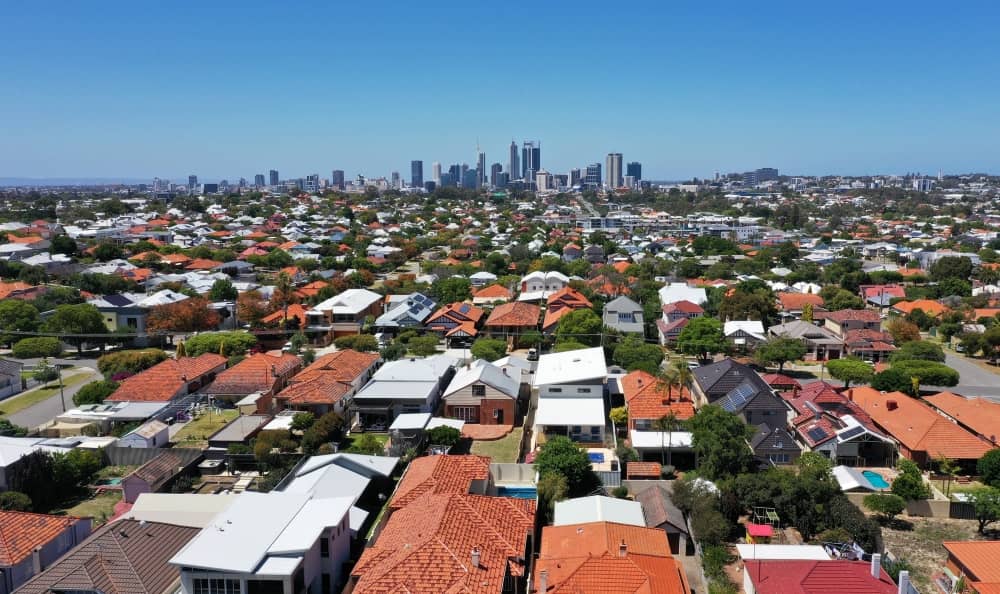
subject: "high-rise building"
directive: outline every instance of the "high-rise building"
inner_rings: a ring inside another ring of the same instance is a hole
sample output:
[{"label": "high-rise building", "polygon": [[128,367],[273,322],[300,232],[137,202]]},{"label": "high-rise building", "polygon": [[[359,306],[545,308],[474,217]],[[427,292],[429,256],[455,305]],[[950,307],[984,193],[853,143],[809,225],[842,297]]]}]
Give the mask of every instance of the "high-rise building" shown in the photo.
[{"label": "high-rise building", "polygon": [[496,181],[493,185],[497,188],[505,188],[509,185],[510,179],[509,173],[505,172],[499,172],[497,175]]},{"label": "high-rise building", "polygon": [[266,178],[265,178],[264,174],[256,174],[254,178],[254,183],[255,187],[259,188],[264,186],[266,182]]},{"label": "high-rise building", "polygon": [[635,177],[627,174],[624,178],[624,187],[631,189],[636,189],[638,182]]},{"label": "high-rise building", "polygon": [[418,188],[423,188],[423,162],[420,160],[413,160],[411,163],[411,187]]},{"label": "high-rise building", "polygon": [[581,171],[578,167],[570,170],[569,177],[569,186],[572,187],[579,186],[582,180]]},{"label": "high-rise building", "polygon": [[635,178],[633,179],[637,182],[642,180],[642,167],[640,162],[628,162],[626,169],[626,175]]},{"label": "high-rise building", "polygon": [[462,179],[462,169],[460,164],[454,164],[449,167],[450,184],[444,184],[445,185],[457,186],[461,185]]},{"label": "high-rise building", "polygon": [[391,171],[391,187],[394,189],[401,189],[402,186],[400,177],[400,173],[397,171]]},{"label": "high-rise building", "polygon": [[529,183],[535,181],[535,173],[541,169],[540,154],[540,142],[536,141],[524,141],[522,151],[522,175],[524,180]]},{"label": "high-rise building", "polygon": [[241,189],[246,188],[248,185],[248,181],[244,178],[242,177],[239,179],[238,186]]},{"label": "high-rise building", "polygon": [[593,188],[600,187],[602,182],[601,163],[594,163],[587,166],[584,181],[585,185]]},{"label": "high-rise building", "polygon": [[198,185],[198,179],[197,175],[189,175],[188,180],[188,189],[189,193],[193,193],[197,191]]},{"label": "high-rise building", "polygon": [[552,178],[553,187],[556,189],[560,189],[568,187],[568,179],[569,179],[567,174],[552,174],[551,178]]},{"label": "high-rise building", "polygon": [[483,188],[486,184],[486,156],[485,152],[480,151],[478,152],[477,167],[477,181],[476,188]]},{"label": "high-rise building", "polygon": [[509,150],[508,175],[513,179],[519,175],[520,171],[520,163],[518,153],[518,148],[516,142],[512,140]]},{"label": "high-rise building", "polygon": [[502,171],[502,164],[498,162],[492,164],[490,170],[490,185],[494,187],[498,187],[498,180],[499,176]]},{"label": "high-rise building", "polygon": [[454,176],[450,173],[442,173],[440,187],[449,187],[455,185]]},{"label": "high-rise building", "polygon": [[269,186],[278,186],[280,182],[279,175],[278,171],[273,169],[269,171]]},{"label": "high-rise building", "polygon": [[342,170],[333,170],[331,178],[331,185],[335,188],[341,191],[345,190],[346,185],[345,182],[345,172]]},{"label": "high-rise building", "polygon": [[432,165],[432,178],[437,187],[441,185],[441,164],[438,162],[434,162]]},{"label": "high-rise building", "polygon": [[621,187],[623,182],[622,177],[622,153],[609,153],[606,158],[606,186],[612,189]]},{"label": "high-rise building", "polygon": [[319,174],[311,174],[306,176],[305,180],[302,186],[302,189],[307,192],[315,192],[319,190]]},{"label": "high-rise building", "polygon": [[468,189],[475,189],[478,178],[478,173],[476,169],[470,169],[467,165],[463,165],[462,187]]},{"label": "high-rise building", "polygon": [[465,187],[465,183],[466,175],[470,168],[467,163],[462,163],[461,168],[460,179],[462,182],[463,187]]},{"label": "high-rise building", "polygon": [[165,181],[157,177],[154,177],[153,182],[153,192],[160,192],[164,190],[167,184]]},{"label": "high-rise building", "polygon": [[535,178],[537,191],[549,190],[553,188],[552,181],[552,175],[544,169],[538,171]]}]

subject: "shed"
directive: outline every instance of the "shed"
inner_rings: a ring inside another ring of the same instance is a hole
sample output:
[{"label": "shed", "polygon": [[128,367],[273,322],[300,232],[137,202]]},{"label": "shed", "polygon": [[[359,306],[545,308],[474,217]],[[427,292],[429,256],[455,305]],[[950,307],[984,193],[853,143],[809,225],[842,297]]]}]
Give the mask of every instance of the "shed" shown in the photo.
[{"label": "shed", "polygon": [[268,415],[241,415],[230,422],[208,438],[209,448],[227,448],[233,444],[247,444],[272,418]]},{"label": "shed", "polygon": [[169,428],[167,424],[161,421],[154,419],[138,427],[121,438],[116,445],[121,447],[140,448],[156,448],[165,447],[169,441]]},{"label": "shed", "polygon": [[185,472],[195,463],[203,457],[200,451],[188,449],[166,450],[141,466],[122,480],[123,498],[126,503],[135,503],[141,493],[157,492],[169,485],[179,476]]},{"label": "shed", "polygon": [[664,487],[658,485],[638,492],[634,498],[641,504],[647,527],[662,529],[666,534],[673,555],[694,555],[694,544],[689,534],[683,514],[673,503],[669,491]]}]

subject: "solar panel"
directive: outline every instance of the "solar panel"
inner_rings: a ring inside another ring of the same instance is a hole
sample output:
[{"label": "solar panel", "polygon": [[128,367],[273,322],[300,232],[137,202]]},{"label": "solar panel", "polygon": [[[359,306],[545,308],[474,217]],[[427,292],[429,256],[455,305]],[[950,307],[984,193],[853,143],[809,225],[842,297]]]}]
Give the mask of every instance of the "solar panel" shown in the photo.
[{"label": "solar panel", "polygon": [[825,429],[821,427],[814,427],[807,432],[807,435],[815,442],[825,439],[828,435]]},{"label": "solar panel", "polygon": [[865,433],[866,429],[862,426],[859,425],[849,429],[838,435],[838,438],[842,441],[846,441],[864,433]]}]

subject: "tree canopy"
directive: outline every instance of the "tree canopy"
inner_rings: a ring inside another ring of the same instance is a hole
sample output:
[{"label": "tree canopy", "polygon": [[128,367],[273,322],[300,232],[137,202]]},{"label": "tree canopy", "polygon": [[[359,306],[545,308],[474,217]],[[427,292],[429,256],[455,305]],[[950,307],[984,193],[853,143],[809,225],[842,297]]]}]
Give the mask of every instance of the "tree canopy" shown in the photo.
[{"label": "tree canopy", "polygon": [[488,338],[483,337],[474,341],[471,347],[470,352],[474,358],[481,359],[492,362],[502,358],[506,355],[507,349],[506,342],[500,339]]},{"label": "tree canopy", "polygon": [[603,327],[603,320],[592,309],[585,308],[574,310],[565,315],[559,320],[557,329],[555,334],[557,342],[572,340],[590,346],[597,346],[601,344],[601,334]]},{"label": "tree canopy", "polygon": [[588,495],[601,486],[600,481],[593,470],[587,452],[565,436],[556,436],[551,438],[543,444],[535,459],[534,465],[541,478],[551,474],[559,475],[565,478],[570,498]]},{"label": "tree canopy", "polygon": [[630,371],[638,369],[651,373],[656,374],[663,359],[663,350],[655,344],[647,343],[639,336],[629,335],[616,345],[613,351],[612,358],[613,362]]},{"label": "tree canopy", "polygon": [[831,376],[845,383],[845,387],[849,387],[853,383],[867,383],[871,381],[874,374],[872,366],[862,360],[855,358],[845,358],[828,361],[826,364],[827,369]]},{"label": "tree canopy", "polygon": [[777,363],[779,367],[779,372],[783,371],[783,365],[788,362],[802,359],[805,355],[807,351],[805,343],[799,339],[783,337],[774,337],[762,343],[757,346],[754,354],[757,361],[763,364],[768,364]]},{"label": "tree canopy", "polygon": [[725,351],[728,346],[723,334],[722,323],[717,319],[709,317],[700,317],[690,320],[678,336],[677,349],[684,354],[696,356],[702,359],[709,359],[712,354]]},{"label": "tree canopy", "polygon": [[699,461],[699,472],[707,478],[714,480],[734,476],[751,470],[754,465],[753,454],[747,442],[753,434],[753,429],[747,425],[737,416],[715,405],[705,405],[687,422],[692,434],[693,449]]},{"label": "tree canopy", "polygon": [[151,308],[147,317],[147,330],[151,332],[176,332],[180,333],[209,331],[217,329],[221,320],[219,313],[209,307],[209,302],[201,298],[189,298],[178,302],[156,306]]}]

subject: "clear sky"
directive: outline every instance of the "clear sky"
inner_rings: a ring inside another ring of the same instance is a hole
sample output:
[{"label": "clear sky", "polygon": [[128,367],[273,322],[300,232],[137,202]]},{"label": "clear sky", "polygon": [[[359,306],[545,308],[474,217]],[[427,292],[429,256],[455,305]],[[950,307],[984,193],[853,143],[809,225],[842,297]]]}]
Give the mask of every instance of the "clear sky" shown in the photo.
[{"label": "clear sky", "polygon": [[477,139],[491,162],[505,162],[510,140],[540,139],[543,168],[559,173],[594,162],[613,151],[642,162],[646,179],[677,179],[772,165],[789,174],[999,171],[1000,150],[1000,6],[993,2],[732,2],[604,1],[464,2],[366,1],[286,2],[282,1],[0,1],[0,177],[181,177],[194,172],[204,179],[248,177],[277,167],[285,178],[344,169],[348,175],[388,176],[395,169],[408,179],[410,159],[423,159],[426,179],[433,162],[474,164]]}]

